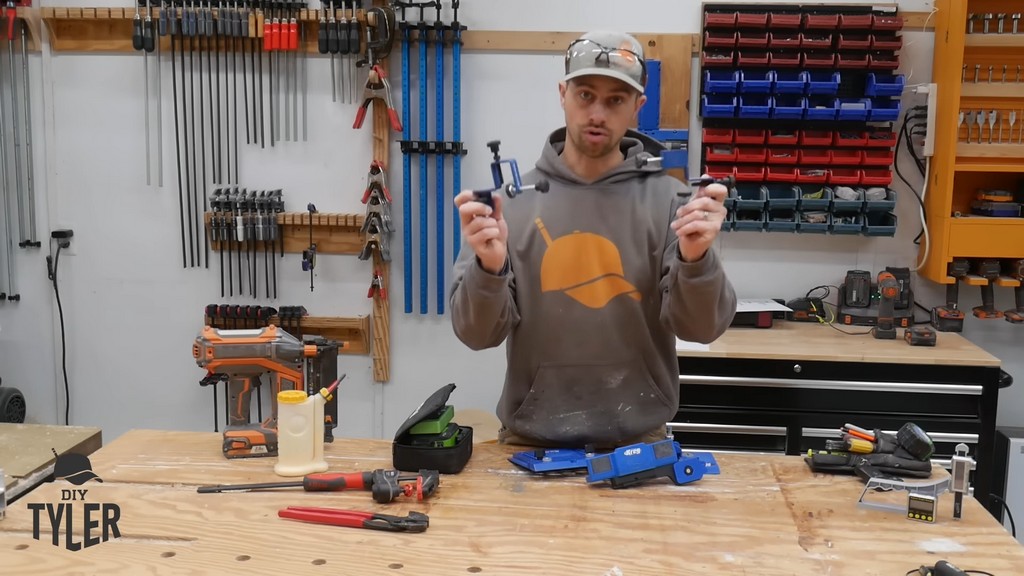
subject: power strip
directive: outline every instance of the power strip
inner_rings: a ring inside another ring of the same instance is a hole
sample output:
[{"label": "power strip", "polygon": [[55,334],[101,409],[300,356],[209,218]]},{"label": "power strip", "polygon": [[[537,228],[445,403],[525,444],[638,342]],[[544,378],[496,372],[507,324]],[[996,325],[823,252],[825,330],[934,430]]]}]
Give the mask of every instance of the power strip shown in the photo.
[{"label": "power strip", "polygon": [[919,87],[918,93],[927,92],[927,121],[926,132],[923,147],[923,157],[930,157],[934,156],[936,126],[937,92],[937,84],[931,83],[924,87]]}]

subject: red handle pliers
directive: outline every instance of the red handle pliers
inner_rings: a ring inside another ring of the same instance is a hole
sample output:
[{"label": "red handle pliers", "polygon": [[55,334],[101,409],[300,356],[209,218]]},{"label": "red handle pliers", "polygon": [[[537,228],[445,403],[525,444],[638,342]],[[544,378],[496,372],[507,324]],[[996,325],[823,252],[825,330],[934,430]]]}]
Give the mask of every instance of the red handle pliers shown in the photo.
[{"label": "red handle pliers", "polygon": [[310,507],[289,507],[278,511],[278,517],[323,524],[388,531],[411,532],[422,532],[426,530],[429,524],[428,516],[418,512],[410,512],[408,516],[402,517],[360,511]]}]

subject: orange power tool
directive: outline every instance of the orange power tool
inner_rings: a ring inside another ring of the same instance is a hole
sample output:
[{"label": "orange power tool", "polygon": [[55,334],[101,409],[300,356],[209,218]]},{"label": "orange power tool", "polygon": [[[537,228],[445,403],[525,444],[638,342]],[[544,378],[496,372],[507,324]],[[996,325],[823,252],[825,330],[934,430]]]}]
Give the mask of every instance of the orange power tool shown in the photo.
[{"label": "orange power tool", "polygon": [[877,324],[870,330],[875,339],[896,339],[897,335],[894,316],[895,302],[899,292],[899,283],[892,273],[884,271],[878,274],[877,284],[879,295],[879,303]]},{"label": "orange power tool", "polygon": [[[208,370],[211,377],[221,376],[228,380],[229,402],[228,424],[223,434],[223,452],[227,458],[277,456],[277,395],[282,390],[304,390],[303,360],[317,355],[316,345],[306,345],[287,332],[273,325],[258,329],[221,330],[206,326],[193,344],[193,355],[198,365]],[[271,405],[273,415],[259,423],[250,423],[249,418],[251,395],[257,380],[266,372],[273,373]]]}]

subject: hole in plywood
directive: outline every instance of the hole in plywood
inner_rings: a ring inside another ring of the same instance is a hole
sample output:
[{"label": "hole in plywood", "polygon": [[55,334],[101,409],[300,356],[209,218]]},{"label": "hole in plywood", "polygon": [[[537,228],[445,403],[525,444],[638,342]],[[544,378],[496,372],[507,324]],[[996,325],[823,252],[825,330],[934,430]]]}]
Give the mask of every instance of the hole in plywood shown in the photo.
[{"label": "hole in plywood", "polygon": [[653,48],[657,46],[657,42],[653,39],[648,41],[648,47]]},{"label": "hole in plywood", "polygon": [[247,561],[251,559],[251,556],[245,555],[240,555],[236,557],[236,560],[242,562]]},{"label": "hole in plywood", "polygon": [[161,553],[161,557],[165,558],[169,558],[173,557],[177,554],[176,553],[172,551],[168,551]]},{"label": "hole in plywood", "polygon": [[393,563],[388,565],[388,568],[393,569],[400,569],[404,567],[403,564],[399,563]]},{"label": "hole in plywood", "polygon": [[23,550],[29,548],[29,545],[27,544],[19,544],[14,547],[15,550]]},{"label": "hole in plywood", "polygon": [[472,567],[467,568],[467,572],[474,573],[478,573],[483,572],[481,568],[474,566],[470,566]]},{"label": "hole in plywood", "polygon": [[326,560],[324,559],[314,559],[311,563],[314,565],[322,565],[326,564]]}]

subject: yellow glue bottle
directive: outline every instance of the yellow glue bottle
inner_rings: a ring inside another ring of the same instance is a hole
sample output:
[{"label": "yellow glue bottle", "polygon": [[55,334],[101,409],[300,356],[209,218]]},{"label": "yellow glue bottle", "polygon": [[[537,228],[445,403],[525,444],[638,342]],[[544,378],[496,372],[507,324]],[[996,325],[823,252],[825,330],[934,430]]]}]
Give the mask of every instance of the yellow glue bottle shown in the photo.
[{"label": "yellow glue bottle", "polygon": [[276,474],[287,477],[303,476],[308,474],[327,471],[328,465],[324,458],[324,407],[338,383],[336,380],[329,388],[323,388],[316,394],[308,395],[302,390],[286,390],[278,393],[278,460],[274,468]]}]

